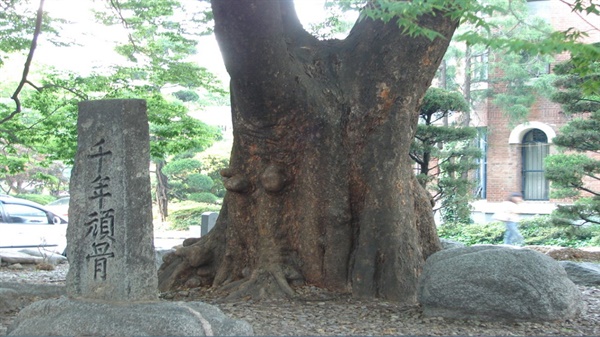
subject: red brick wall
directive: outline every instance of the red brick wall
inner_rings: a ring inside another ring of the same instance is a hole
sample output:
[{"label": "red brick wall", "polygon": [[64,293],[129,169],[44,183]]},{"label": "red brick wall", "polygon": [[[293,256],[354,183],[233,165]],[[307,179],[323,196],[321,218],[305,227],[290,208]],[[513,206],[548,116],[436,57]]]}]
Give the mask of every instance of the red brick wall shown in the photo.
[{"label": "red brick wall", "polygon": [[[487,106],[479,111],[482,116],[481,120],[487,122],[488,130],[487,177],[487,200],[491,202],[503,201],[510,192],[522,191],[521,166],[521,149],[520,144],[509,144],[509,136],[514,127],[506,116],[495,106],[488,102]],[[527,120],[545,123],[558,133],[560,128],[569,120],[561,111],[560,106],[541,97],[534,103]],[[570,27],[574,27],[587,31],[591,28],[580,16],[571,12],[570,8],[559,0],[549,0],[552,11],[550,18],[553,26],[558,30],[565,30]],[[600,32],[590,32],[590,37],[586,38],[586,42],[600,41]],[[568,55],[559,55],[557,61],[566,59]],[[596,190],[600,190],[600,182],[594,182]],[[556,148],[551,146],[550,150],[551,154],[556,152]],[[495,87],[494,92],[502,88]]]},{"label": "red brick wall", "polygon": [[509,193],[521,190],[520,185],[521,178],[520,174],[521,168],[521,154],[517,145],[508,143],[510,131],[508,118],[496,107],[491,105],[488,109],[488,142],[487,165],[487,201],[499,201],[504,200]]}]

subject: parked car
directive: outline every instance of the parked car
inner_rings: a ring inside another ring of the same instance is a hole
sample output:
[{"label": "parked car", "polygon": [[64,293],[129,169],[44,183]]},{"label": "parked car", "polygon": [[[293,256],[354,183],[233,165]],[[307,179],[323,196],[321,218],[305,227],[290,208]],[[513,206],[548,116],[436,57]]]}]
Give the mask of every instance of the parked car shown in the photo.
[{"label": "parked car", "polygon": [[70,197],[64,197],[56,200],[45,205],[46,208],[50,209],[54,213],[59,215],[68,220],[68,216]]},{"label": "parked car", "polygon": [[66,235],[68,220],[62,216],[39,204],[28,200],[12,197],[0,196],[0,250],[4,249],[39,248],[64,255],[66,251]]}]

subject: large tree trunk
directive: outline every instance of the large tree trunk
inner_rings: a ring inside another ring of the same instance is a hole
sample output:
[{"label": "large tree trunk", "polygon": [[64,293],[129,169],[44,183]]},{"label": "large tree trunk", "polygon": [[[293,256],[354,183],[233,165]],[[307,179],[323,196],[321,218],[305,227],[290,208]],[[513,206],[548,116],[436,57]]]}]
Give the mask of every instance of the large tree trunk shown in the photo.
[{"label": "large tree trunk", "polygon": [[234,138],[230,167],[222,172],[227,193],[216,226],[206,237],[189,240],[165,261],[159,272],[160,290],[196,285],[211,285],[233,296],[267,297],[293,294],[294,284],[309,284],[352,294],[357,297],[378,297],[410,303],[415,303],[417,279],[425,259],[440,247],[427,194],[416,181],[408,152],[416,128],[419,104],[442,58],[457,23],[441,15],[423,17],[420,22],[448,38],[431,41],[423,37],[404,36],[395,22],[386,23],[367,19],[358,22],[345,41],[318,41],[304,30],[297,18],[291,1],[249,0],[232,2],[213,0],[215,31],[230,76]]}]

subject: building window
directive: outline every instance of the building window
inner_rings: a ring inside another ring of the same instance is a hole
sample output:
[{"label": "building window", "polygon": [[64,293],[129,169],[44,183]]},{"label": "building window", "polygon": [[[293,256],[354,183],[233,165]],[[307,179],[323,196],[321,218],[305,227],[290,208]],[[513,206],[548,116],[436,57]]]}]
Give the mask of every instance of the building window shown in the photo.
[{"label": "building window", "polygon": [[549,181],[545,178],[543,162],[549,151],[548,137],[541,129],[532,129],[523,135],[522,146],[522,177],[523,195],[525,200],[548,200],[549,190]]},{"label": "building window", "polygon": [[476,179],[475,177],[477,183],[475,193],[475,198],[486,199],[487,195],[487,156],[488,148],[487,143],[488,139],[487,134],[487,129],[479,127],[477,130],[478,134],[477,141],[477,145],[480,150],[482,154],[481,158],[477,159],[478,168],[476,170]]},{"label": "building window", "polygon": [[472,55],[471,64],[471,82],[484,82],[488,80],[488,68],[489,64],[488,57],[488,50],[487,50],[479,54]]}]

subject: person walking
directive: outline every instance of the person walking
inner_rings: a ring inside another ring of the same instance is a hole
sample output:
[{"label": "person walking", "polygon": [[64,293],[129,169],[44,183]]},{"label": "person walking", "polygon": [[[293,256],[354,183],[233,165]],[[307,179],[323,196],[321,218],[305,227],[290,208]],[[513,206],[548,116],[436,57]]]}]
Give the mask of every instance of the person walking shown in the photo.
[{"label": "person walking", "polygon": [[500,212],[496,213],[493,218],[502,221],[505,225],[504,244],[511,245],[522,245],[524,238],[520,233],[518,227],[519,220],[518,209],[518,204],[523,201],[522,194],[517,192],[509,194],[507,200],[502,203]]}]

